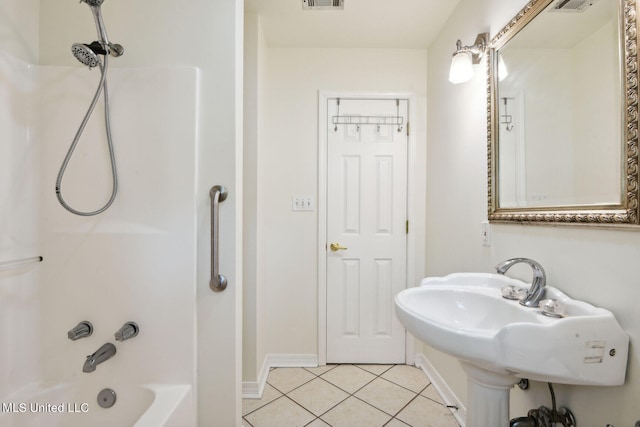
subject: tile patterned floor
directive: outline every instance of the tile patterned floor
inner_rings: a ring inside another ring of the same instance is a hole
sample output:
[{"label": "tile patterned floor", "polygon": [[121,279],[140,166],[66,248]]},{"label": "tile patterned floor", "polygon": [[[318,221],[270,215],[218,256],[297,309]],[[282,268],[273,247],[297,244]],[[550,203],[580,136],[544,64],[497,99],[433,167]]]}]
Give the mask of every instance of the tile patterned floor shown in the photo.
[{"label": "tile patterned floor", "polygon": [[262,399],[243,399],[243,421],[245,427],[432,427],[460,427],[452,414],[422,371],[415,367],[403,365],[329,365],[316,368],[275,368],[270,371]]}]

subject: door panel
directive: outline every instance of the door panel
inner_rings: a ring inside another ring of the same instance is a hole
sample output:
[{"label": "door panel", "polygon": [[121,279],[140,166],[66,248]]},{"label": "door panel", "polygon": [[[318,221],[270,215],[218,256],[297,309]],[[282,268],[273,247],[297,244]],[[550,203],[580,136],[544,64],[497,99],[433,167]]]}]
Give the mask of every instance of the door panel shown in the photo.
[{"label": "door panel", "polygon": [[[405,332],[393,313],[393,296],[406,287],[406,235],[405,224],[407,216],[407,138],[406,128],[383,123],[383,116],[393,117],[401,114],[406,125],[408,101],[402,99],[397,106],[395,100],[340,100],[340,107],[335,99],[329,101],[328,139],[327,284],[327,363],[403,363],[405,359]],[[333,124],[332,118],[338,114],[361,118],[362,122],[378,118],[383,124]],[[330,243],[338,243],[342,248],[334,251],[330,247]]]}]

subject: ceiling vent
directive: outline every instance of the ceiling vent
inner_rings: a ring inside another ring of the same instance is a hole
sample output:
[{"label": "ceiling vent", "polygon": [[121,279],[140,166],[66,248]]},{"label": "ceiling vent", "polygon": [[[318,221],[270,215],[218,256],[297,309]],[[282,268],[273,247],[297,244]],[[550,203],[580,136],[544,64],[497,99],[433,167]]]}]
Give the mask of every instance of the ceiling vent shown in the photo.
[{"label": "ceiling vent", "polygon": [[340,10],[344,9],[344,0],[302,0],[303,9],[308,10]]},{"label": "ceiling vent", "polygon": [[551,12],[571,12],[576,13],[583,12],[593,5],[597,0],[558,0],[554,5],[551,10]]}]

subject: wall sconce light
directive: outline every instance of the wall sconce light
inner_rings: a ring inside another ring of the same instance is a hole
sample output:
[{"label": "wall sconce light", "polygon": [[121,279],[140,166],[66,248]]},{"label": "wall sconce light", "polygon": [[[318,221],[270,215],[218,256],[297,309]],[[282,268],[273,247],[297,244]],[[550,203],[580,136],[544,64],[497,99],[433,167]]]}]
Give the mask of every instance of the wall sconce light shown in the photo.
[{"label": "wall sconce light", "polygon": [[473,77],[474,73],[472,65],[475,64],[479,64],[485,53],[488,46],[489,38],[489,33],[480,33],[477,37],[473,46],[462,46],[461,40],[457,40],[456,46],[456,50],[453,54],[449,77],[449,82],[456,84],[467,82]]}]

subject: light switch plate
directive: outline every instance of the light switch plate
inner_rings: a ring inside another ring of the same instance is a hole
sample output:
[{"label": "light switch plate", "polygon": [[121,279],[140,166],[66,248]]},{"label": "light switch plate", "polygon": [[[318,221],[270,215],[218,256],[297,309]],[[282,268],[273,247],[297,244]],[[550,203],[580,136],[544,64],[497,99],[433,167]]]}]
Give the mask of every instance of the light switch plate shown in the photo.
[{"label": "light switch plate", "polygon": [[491,227],[489,222],[485,221],[486,222],[482,222],[482,245],[487,247],[491,246]]},{"label": "light switch plate", "polygon": [[292,211],[313,211],[314,209],[313,200],[312,196],[292,196]]}]

